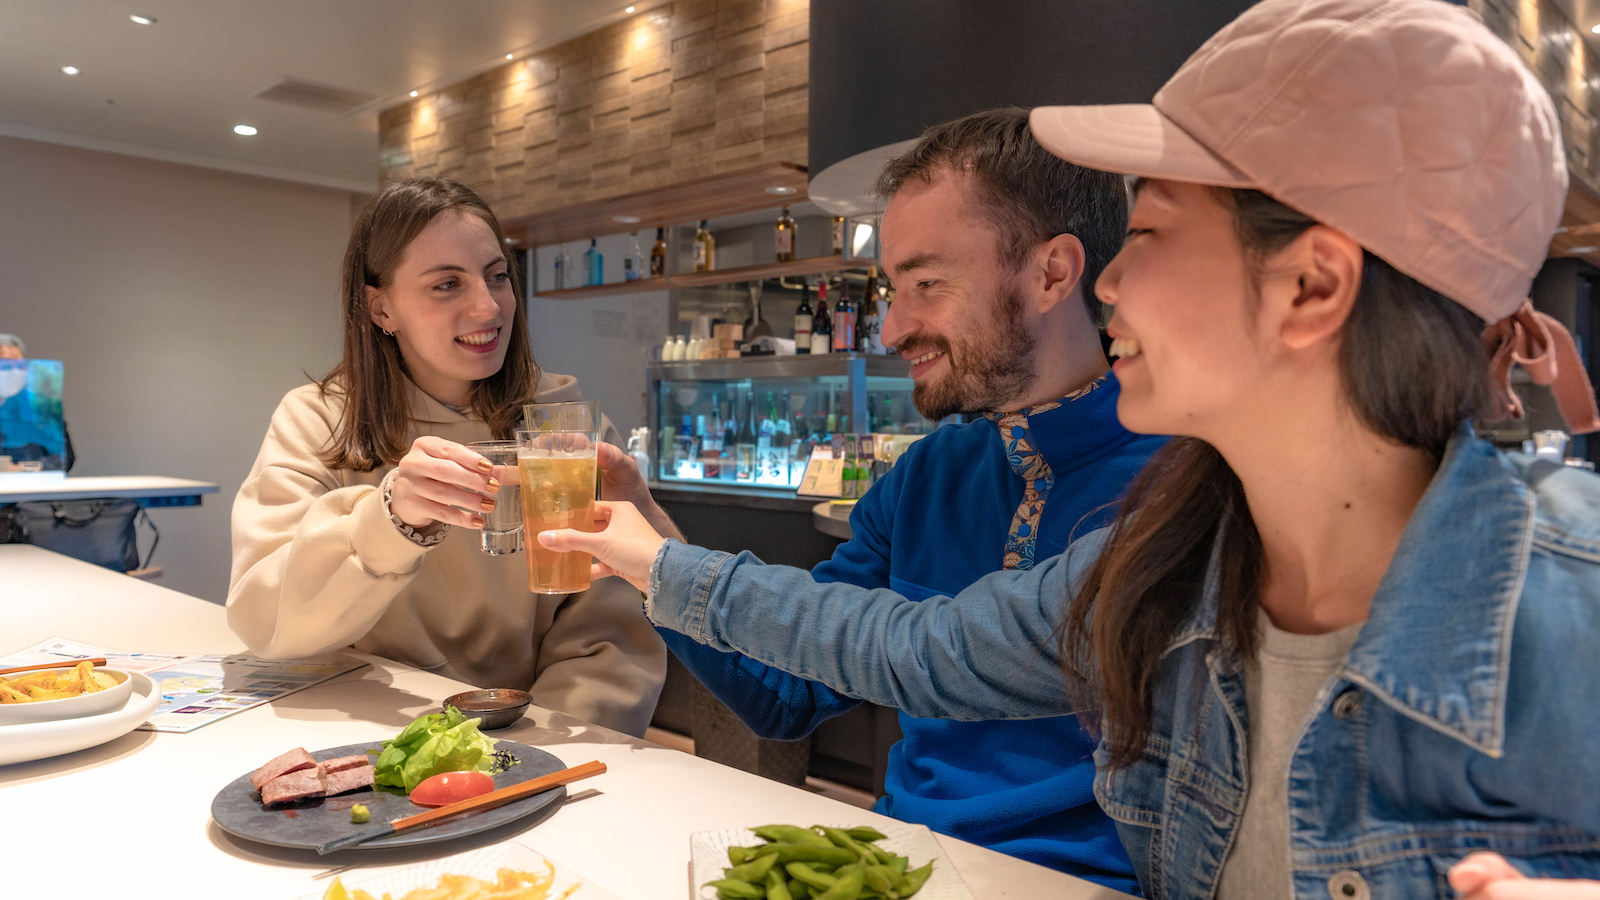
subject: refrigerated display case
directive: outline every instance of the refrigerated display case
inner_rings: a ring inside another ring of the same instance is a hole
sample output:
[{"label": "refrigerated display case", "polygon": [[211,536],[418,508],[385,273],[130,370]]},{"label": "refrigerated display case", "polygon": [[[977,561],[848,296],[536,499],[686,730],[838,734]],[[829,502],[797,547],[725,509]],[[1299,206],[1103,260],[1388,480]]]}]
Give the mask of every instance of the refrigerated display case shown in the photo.
[{"label": "refrigerated display case", "polygon": [[832,440],[834,433],[923,434],[935,426],[918,413],[911,400],[912,385],[907,362],[897,357],[826,353],[818,356],[760,356],[729,359],[653,363],[648,370],[647,413],[654,438],[652,476],[657,483],[699,485],[739,492],[759,490],[792,492],[799,485],[813,447]]}]

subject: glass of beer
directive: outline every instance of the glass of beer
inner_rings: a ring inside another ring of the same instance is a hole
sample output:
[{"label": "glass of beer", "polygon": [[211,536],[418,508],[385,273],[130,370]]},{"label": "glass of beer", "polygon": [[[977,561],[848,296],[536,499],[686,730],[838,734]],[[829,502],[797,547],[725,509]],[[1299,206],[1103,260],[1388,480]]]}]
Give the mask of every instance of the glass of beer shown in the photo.
[{"label": "glass of beer", "polygon": [[520,552],[523,548],[523,528],[522,511],[519,499],[520,483],[517,442],[512,440],[470,442],[464,446],[488,460],[494,466],[490,476],[500,481],[501,487],[496,497],[496,508],[483,514],[484,525],[480,533],[480,549],[488,555],[506,555]]},{"label": "glass of beer", "polygon": [[592,556],[581,552],[553,552],[542,547],[535,538],[540,531],[569,528],[585,531],[595,531],[594,504],[597,492],[597,448],[602,427],[598,402],[532,403],[524,407],[526,430],[517,431],[517,449],[530,591],[542,594],[569,594],[589,588]]}]

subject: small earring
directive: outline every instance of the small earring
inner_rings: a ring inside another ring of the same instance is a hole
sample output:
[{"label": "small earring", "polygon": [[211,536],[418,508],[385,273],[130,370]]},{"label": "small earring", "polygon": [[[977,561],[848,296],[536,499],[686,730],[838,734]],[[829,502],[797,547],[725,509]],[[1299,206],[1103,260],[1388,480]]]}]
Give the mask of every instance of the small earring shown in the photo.
[{"label": "small earring", "polygon": [[387,329],[380,329],[384,335],[392,337],[394,333]]}]

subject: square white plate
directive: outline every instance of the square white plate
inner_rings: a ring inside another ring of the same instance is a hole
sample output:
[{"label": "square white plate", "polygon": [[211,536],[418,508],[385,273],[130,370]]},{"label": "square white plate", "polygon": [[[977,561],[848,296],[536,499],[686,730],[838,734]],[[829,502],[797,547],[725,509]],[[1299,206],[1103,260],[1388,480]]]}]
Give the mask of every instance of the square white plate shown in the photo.
[{"label": "square white plate", "polygon": [[[519,843],[507,842],[492,846],[399,868],[364,875],[360,869],[349,870],[337,876],[348,890],[362,889],[380,898],[385,891],[399,898],[409,891],[435,887],[444,874],[471,876],[493,882],[499,869],[506,868],[538,874],[546,872],[547,863],[554,868],[554,882],[548,894],[550,900],[570,896],[571,900],[620,900],[614,894],[586,881],[579,875]],[[315,893],[305,895],[299,900],[321,900],[328,888],[324,888]],[[575,888],[569,896],[562,893]]]},{"label": "square white plate", "polygon": [[[873,822],[873,826],[886,835],[877,845],[885,850],[909,857],[909,868],[917,868],[932,859],[935,863],[930,878],[914,896],[915,900],[972,900],[973,896],[942,849],[933,833],[926,826],[901,822]],[[726,851],[732,846],[746,846],[764,843],[751,830],[743,828],[698,832],[691,835],[691,846],[693,886],[691,896],[697,900],[716,900],[716,890],[704,887],[707,882],[723,877],[723,870],[730,865]],[[837,827],[853,827],[861,822],[843,824]]]}]

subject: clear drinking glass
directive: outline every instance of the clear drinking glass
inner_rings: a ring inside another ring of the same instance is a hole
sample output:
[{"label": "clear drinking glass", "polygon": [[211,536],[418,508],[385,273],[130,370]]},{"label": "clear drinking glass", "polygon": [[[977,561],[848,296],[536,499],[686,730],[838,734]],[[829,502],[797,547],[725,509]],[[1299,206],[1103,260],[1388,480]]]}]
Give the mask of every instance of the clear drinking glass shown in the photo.
[{"label": "clear drinking glass", "polygon": [[544,549],[535,538],[540,531],[565,528],[595,531],[597,447],[600,439],[601,419],[598,402],[578,402],[531,404],[524,407],[526,429],[517,431],[517,447],[530,591],[545,594],[565,594],[585,590],[590,584],[591,555],[580,552],[555,552]]},{"label": "clear drinking glass", "polygon": [[499,481],[501,488],[494,498],[497,502],[493,510],[483,514],[484,525],[481,530],[480,549],[488,555],[507,555],[521,551],[524,545],[517,448],[518,444],[515,440],[470,442],[465,446],[489,461],[494,466],[491,476]]}]

